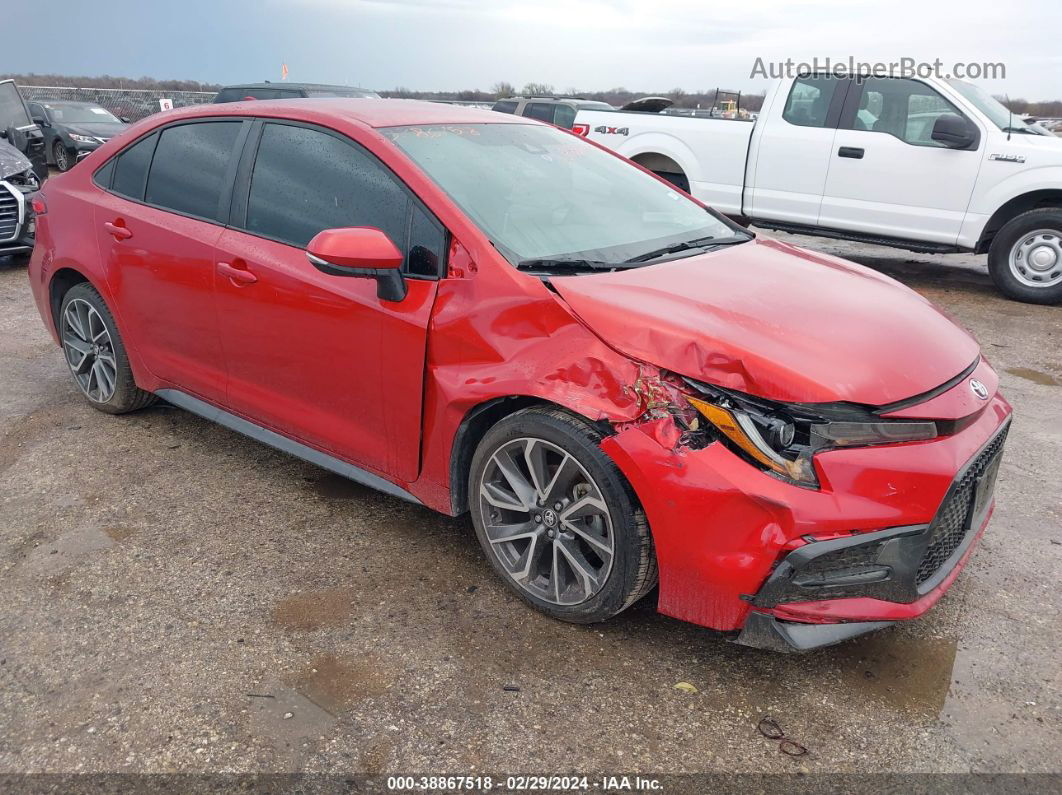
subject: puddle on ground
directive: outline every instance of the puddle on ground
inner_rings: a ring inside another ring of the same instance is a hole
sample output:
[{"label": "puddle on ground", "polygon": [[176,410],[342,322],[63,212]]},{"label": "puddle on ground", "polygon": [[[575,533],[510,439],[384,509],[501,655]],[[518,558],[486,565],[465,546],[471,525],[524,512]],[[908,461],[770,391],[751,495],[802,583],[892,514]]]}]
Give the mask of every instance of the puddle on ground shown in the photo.
[{"label": "puddle on ground", "polygon": [[1029,368],[1021,367],[1007,368],[1006,372],[1032,382],[1040,385],[1055,386],[1062,385],[1057,378],[1047,373]]},{"label": "puddle on ground", "polygon": [[297,691],[331,714],[337,716],[360,700],[383,694],[388,688],[388,679],[381,673],[386,667],[370,657],[340,658],[330,653],[318,657],[302,672],[292,679],[291,683]]},{"label": "puddle on ground", "polygon": [[278,602],[273,608],[273,621],[281,627],[292,630],[312,630],[324,627],[334,627],[346,624],[352,615],[355,596],[354,589],[341,587],[296,594]]},{"label": "puddle on ground", "polygon": [[120,526],[108,526],[103,528],[103,531],[114,541],[118,542],[126,540],[132,536],[137,531],[133,528]]},{"label": "puddle on ground", "polygon": [[296,691],[276,683],[260,686],[255,693],[248,695],[251,731],[269,741],[282,755],[290,757],[304,755],[332,728],[336,721],[332,715]]},{"label": "puddle on ground", "polygon": [[332,473],[327,473],[315,478],[308,479],[309,486],[321,496],[331,499],[359,499],[375,492],[366,487],[340,475]]},{"label": "puddle on ground", "polygon": [[832,654],[841,669],[842,677],[854,699],[882,702],[898,710],[924,717],[938,718],[943,708],[950,688],[957,649],[957,638],[923,638],[905,637],[893,632],[878,632],[839,647]]},{"label": "puddle on ground", "polygon": [[114,545],[114,540],[102,529],[92,524],[67,531],[52,541],[40,543],[26,554],[24,565],[26,571],[41,575],[54,575],[73,565],[81,558],[91,553],[109,548]]}]

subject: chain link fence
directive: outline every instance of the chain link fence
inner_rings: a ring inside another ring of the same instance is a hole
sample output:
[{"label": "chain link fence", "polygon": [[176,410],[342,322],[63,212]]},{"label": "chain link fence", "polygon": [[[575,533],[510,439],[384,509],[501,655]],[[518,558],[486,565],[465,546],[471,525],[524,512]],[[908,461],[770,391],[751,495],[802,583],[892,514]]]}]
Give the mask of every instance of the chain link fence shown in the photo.
[{"label": "chain link fence", "polygon": [[42,86],[19,86],[18,90],[27,101],[76,101],[93,102],[110,111],[116,116],[138,121],[161,110],[160,100],[171,100],[174,108],[211,103],[217,93],[211,92],[129,89],[85,88]]}]

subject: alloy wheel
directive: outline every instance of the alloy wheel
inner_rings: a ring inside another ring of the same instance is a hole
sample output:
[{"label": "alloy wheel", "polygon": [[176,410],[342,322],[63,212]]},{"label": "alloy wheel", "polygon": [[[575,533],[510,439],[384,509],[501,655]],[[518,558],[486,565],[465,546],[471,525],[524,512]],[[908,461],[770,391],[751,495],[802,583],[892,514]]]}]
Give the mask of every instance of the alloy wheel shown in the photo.
[{"label": "alloy wheel", "polygon": [[68,170],[70,166],[70,156],[65,146],[63,146],[61,142],[57,142],[53,148],[53,152],[56,163],[56,166],[62,173]]},{"label": "alloy wheel", "polygon": [[1029,233],[1020,238],[1011,249],[1009,257],[1010,270],[1016,280],[1027,287],[1042,288],[1053,286],[1062,282],[1062,233],[1056,230],[1040,229]]},{"label": "alloy wheel", "polygon": [[68,302],[63,312],[62,341],[65,357],[79,387],[90,400],[105,404],[114,394],[117,378],[117,367],[111,335],[99,312],[88,302],[79,298]]},{"label": "alloy wheel", "polygon": [[509,441],[491,455],[480,480],[479,495],[485,535],[497,560],[515,583],[532,595],[551,604],[570,606],[589,601],[605,586],[615,557],[615,538],[610,511],[597,484],[584,467],[564,449],[543,439],[526,437]]}]

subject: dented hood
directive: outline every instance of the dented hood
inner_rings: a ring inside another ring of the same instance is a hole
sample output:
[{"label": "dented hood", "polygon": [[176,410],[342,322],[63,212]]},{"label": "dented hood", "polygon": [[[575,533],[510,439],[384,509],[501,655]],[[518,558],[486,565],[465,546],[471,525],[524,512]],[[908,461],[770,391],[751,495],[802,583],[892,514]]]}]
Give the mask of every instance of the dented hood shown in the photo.
[{"label": "dented hood", "polygon": [[31,162],[17,149],[4,141],[0,141],[0,180],[23,173],[32,167]]},{"label": "dented hood", "polygon": [[979,354],[978,343],[920,295],[886,276],[853,263],[768,239],[760,239],[709,253],[625,271],[554,278],[550,281],[575,313],[604,340],[627,355],[686,376],[771,399],[794,402],[848,401],[881,406],[933,389],[963,371]]}]

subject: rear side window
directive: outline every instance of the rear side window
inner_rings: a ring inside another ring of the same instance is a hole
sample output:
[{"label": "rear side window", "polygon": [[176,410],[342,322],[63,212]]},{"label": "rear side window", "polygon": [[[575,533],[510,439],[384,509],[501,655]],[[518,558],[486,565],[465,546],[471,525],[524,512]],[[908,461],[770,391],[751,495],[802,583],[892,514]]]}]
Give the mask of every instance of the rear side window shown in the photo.
[{"label": "rear side window", "polygon": [[142,201],[144,197],[144,191],[148,171],[158,138],[158,134],[152,134],[126,149],[115,158],[114,174],[111,188],[114,192],[132,199]]},{"label": "rear side window", "polygon": [[522,115],[528,117],[550,123],[554,123],[554,115],[556,107],[555,103],[549,103],[533,102],[526,105]]},{"label": "rear side window", "polygon": [[242,100],[247,95],[246,91],[238,88],[225,88],[220,91],[215,98],[214,102],[218,103],[229,102],[234,102]]},{"label": "rear side window", "polygon": [[93,182],[98,186],[105,189],[110,189],[117,158],[112,158],[93,175]]},{"label": "rear side window", "polygon": [[438,276],[444,259],[446,239],[444,228],[412,198],[391,173],[370,155],[352,143],[320,130],[269,122],[264,126],[251,177],[244,228],[249,232],[302,248],[323,229],[359,226],[380,228],[406,255],[405,272],[413,275]]},{"label": "rear side window", "polygon": [[165,129],[162,133],[151,164],[145,197],[147,203],[178,212],[209,220],[217,220],[221,196],[226,187],[226,177],[242,122],[238,121],[223,121],[186,124]]},{"label": "rear side window", "polygon": [[491,110],[506,113],[515,113],[518,105],[518,101],[508,100],[496,101]]},{"label": "rear side window", "polygon": [[562,104],[557,104],[555,111],[554,123],[558,126],[567,129],[571,129],[576,117],[576,110],[570,106]]},{"label": "rear side window", "polygon": [[810,127],[827,127],[827,119],[835,91],[843,84],[842,80],[829,76],[809,75],[796,78],[793,84],[783,114],[783,119],[794,125]]}]

